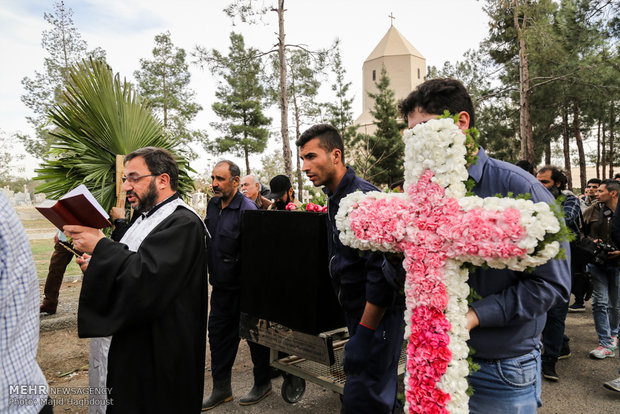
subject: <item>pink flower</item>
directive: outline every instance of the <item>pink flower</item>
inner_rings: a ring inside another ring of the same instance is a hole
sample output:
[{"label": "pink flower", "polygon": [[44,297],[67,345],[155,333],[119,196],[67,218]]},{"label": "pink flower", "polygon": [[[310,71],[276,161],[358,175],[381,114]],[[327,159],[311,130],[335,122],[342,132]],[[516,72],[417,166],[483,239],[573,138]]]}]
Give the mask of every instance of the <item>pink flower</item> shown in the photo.
[{"label": "pink flower", "polygon": [[288,203],[285,207],[286,210],[291,211],[296,210],[297,206],[293,203]]}]

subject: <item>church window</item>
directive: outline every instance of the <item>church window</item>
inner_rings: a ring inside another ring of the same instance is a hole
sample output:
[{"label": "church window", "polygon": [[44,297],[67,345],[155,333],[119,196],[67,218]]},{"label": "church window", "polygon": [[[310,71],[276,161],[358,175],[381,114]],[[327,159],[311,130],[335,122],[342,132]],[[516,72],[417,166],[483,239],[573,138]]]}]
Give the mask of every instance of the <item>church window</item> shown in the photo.
[{"label": "church window", "polygon": [[372,73],[372,80],[375,81],[376,79],[376,70],[373,70]]},{"label": "church window", "polygon": [[417,76],[419,80],[420,78],[420,74],[421,76],[420,69],[421,68],[417,68]]}]

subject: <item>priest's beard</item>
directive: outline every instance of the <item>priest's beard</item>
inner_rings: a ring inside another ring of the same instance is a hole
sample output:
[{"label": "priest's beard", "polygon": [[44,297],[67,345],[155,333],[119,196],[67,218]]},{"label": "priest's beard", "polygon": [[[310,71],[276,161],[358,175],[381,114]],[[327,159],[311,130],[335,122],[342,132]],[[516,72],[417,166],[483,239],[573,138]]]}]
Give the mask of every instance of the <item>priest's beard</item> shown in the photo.
[{"label": "priest's beard", "polygon": [[138,202],[134,208],[134,210],[146,213],[152,208],[154,207],[158,197],[158,193],[155,184],[155,180],[151,180],[146,192],[142,197],[133,191],[126,192],[128,195],[131,194],[135,197]]}]

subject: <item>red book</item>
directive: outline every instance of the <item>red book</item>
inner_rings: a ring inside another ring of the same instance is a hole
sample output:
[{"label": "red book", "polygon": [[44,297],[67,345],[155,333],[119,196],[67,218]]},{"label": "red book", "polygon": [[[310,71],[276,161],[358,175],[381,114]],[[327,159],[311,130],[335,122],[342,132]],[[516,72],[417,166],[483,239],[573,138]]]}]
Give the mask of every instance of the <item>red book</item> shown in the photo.
[{"label": "red book", "polygon": [[108,215],[87,188],[82,184],[69,192],[57,201],[51,200],[46,200],[37,206],[36,209],[60,230],[66,225],[79,225],[99,229],[111,226]]}]

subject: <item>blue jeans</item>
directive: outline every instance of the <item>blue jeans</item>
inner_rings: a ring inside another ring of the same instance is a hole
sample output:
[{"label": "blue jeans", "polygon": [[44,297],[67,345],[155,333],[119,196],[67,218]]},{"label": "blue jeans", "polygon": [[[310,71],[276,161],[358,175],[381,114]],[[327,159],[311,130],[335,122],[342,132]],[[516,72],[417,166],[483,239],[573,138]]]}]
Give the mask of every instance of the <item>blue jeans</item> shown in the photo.
[{"label": "blue jeans", "polygon": [[486,414],[490,413],[503,414],[535,414],[538,407],[542,406],[541,395],[541,362],[539,349],[518,357],[499,360],[482,360],[474,358],[474,362],[480,365],[480,369],[468,376],[469,384],[474,388],[474,393],[469,402],[470,413]]},{"label": "blue jeans", "polygon": [[620,288],[619,280],[620,274],[620,267],[616,266],[602,266],[589,264],[588,269],[592,276],[593,287],[592,300],[593,317],[598,338],[600,345],[608,348],[612,347],[611,336],[618,336],[620,316],[620,304],[619,300]]}]

